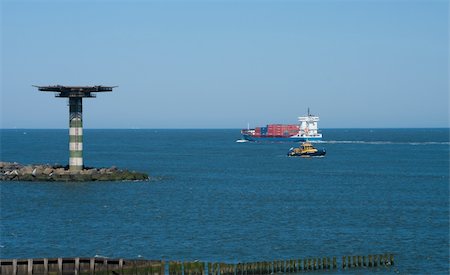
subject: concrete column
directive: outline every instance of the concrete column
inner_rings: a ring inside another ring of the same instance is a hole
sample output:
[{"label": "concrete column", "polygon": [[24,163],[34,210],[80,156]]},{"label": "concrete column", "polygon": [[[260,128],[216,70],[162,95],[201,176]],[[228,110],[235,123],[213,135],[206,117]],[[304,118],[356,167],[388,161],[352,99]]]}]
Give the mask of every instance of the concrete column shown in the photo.
[{"label": "concrete column", "polygon": [[69,169],[72,171],[78,171],[83,169],[83,159],[82,154],[83,148],[82,115],[82,97],[69,97],[69,109],[70,114],[69,121]]}]

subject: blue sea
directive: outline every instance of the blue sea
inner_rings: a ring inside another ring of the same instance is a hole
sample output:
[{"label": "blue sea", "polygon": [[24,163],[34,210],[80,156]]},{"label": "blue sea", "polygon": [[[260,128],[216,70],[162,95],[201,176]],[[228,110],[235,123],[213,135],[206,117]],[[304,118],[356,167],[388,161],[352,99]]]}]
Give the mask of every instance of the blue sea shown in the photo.
[{"label": "blue sea", "polygon": [[[315,145],[327,149],[325,158],[290,158],[285,155],[293,143],[235,143],[240,137],[239,130],[104,130],[84,129],[84,159],[87,166],[104,167],[115,166],[149,173],[153,178],[146,182],[105,182],[69,183],[1,182],[0,258],[82,257],[103,256],[108,257],[236,262],[314,257],[395,253],[395,265],[392,269],[365,270],[361,273],[449,274],[449,129],[323,129],[324,141]],[[1,130],[1,160],[30,164],[37,163],[68,164],[68,130],[15,130]]]}]

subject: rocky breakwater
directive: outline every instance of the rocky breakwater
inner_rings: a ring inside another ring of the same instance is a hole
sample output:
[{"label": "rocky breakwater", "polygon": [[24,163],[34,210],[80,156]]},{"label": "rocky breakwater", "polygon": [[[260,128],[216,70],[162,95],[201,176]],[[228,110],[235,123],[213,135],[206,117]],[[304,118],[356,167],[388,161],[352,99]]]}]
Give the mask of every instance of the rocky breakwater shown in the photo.
[{"label": "rocky breakwater", "polygon": [[14,162],[15,163],[7,162],[0,162],[0,181],[139,181],[148,180],[149,176],[147,174],[133,171],[119,169],[115,167],[105,168],[89,168],[87,167],[79,171],[70,171],[67,166],[65,167],[61,165],[24,165]]}]

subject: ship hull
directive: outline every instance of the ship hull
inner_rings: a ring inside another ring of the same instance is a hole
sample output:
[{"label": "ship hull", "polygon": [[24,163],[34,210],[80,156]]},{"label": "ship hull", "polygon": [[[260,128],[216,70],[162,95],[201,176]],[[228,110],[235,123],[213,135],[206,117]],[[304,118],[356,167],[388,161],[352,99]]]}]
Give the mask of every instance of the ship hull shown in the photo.
[{"label": "ship hull", "polygon": [[262,136],[258,137],[250,135],[243,134],[243,138],[246,140],[256,142],[303,142],[308,141],[313,142],[322,140],[321,139],[321,137],[306,137],[308,136],[302,137],[298,137],[294,136],[288,137],[278,137]]},{"label": "ship hull", "polygon": [[321,150],[317,150],[317,152],[312,153],[308,152],[304,153],[296,153],[292,151],[289,151],[287,155],[291,157],[319,157],[324,156],[326,155],[326,151],[323,149],[319,149]]}]

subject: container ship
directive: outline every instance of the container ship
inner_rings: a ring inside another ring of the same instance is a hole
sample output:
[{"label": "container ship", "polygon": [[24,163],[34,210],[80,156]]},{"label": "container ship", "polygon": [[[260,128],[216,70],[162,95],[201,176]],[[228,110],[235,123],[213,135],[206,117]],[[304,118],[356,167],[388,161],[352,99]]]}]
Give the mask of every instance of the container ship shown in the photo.
[{"label": "container ship", "polygon": [[320,117],[310,114],[308,107],[308,112],[306,116],[298,117],[299,124],[269,124],[263,127],[257,127],[253,129],[246,129],[240,130],[244,140],[251,141],[285,142],[286,141],[298,142],[309,141],[319,141],[322,139],[322,135],[318,129],[317,123]]}]

